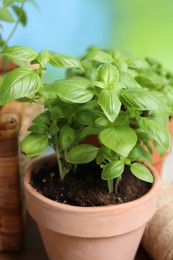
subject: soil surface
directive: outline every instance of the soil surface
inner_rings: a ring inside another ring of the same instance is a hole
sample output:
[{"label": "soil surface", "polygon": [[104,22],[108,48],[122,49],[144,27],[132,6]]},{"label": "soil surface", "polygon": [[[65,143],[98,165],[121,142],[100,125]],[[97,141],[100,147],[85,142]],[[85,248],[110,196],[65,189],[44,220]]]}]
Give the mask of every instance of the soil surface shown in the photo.
[{"label": "soil surface", "polygon": [[123,175],[122,179],[119,184],[118,193],[109,193],[107,187],[107,182],[102,180],[100,176],[101,174],[101,169],[93,163],[82,165],[78,165],[76,173],[67,174],[63,181],[59,179],[58,169],[56,164],[53,160],[49,165],[46,161],[42,164],[41,168],[37,168],[36,173],[32,173],[31,184],[38,192],[42,194],[46,197],[53,200],[66,204],[89,207],[90,206],[102,206],[107,205],[118,204],[131,201],[141,197],[149,191],[151,187],[151,184],[142,181],[138,179],[130,173],[129,168],[126,169]]}]

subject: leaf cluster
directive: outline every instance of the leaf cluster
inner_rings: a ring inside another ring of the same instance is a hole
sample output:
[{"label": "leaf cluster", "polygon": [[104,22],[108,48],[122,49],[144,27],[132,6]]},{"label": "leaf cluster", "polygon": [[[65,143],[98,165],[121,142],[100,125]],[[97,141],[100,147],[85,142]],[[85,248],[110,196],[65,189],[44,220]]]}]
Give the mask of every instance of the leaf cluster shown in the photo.
[{"label": "leaf cluster", "polygon": [[[15,32],[18,25],[20,24],[24,26],[26,26],[27,22],[27,15],[25,9],[24,11],[24,6],[26,2],[30,2],[34,4],[35,4],[35,1],[33,0],[3,0],[2,2],[1,0],[0,11],[0,48],[1,50],[5,49],[8,45],[8,43],[11,38]],[[3,33],[4,32],[6,28],[5,27],[6,23],[10,24],[11,26],[11,31],[7,38],[4,38]]]},{"label": "leaf cluster", "polygon": [[[94,160],[102,169],[101,179],[107,180],[109,191],[114,191],[114,179],[118,184],[126,166],[130,167],[131,172],[140,179],[149,182],[153,182],[153,178],[149,170],[143,163],[147,161],[152,162],[152,142],[161,155],[170,148],[170,138],[167,125],[173,106],[170,97],[164,89],[172,86],[172,75],[164,70],[152,60],[146,59],[136,59],[126,56],[114,50],[102,50],[95,46],[88,49],[85,55],[76,58],[45,50],[38,53],[29,48],[20,46],[13,46],[4,50],[3,54],[21,61],[27,61],[38,64],[39,68],[34,70],[26,66],[15,69],[4,76],[0,85],[0,105],[15,100],[30,102],[39,102],[44,105],[45,111],[34,119],[29,129],[30,133],[22,142],[22,149],[28,156],[38,156],[46,150],[47,146],[51,146],[56,152],[60,175],[62,180],[68,172],[75,168],[75,164],[85,164]],[[48,64],[58,68],[67,68],[67,74],[65,79],[61,79],[45,84],[42,76],[45,72]],[[92,135],[96,138],[97,145],[90,143],[87,138]]]}]

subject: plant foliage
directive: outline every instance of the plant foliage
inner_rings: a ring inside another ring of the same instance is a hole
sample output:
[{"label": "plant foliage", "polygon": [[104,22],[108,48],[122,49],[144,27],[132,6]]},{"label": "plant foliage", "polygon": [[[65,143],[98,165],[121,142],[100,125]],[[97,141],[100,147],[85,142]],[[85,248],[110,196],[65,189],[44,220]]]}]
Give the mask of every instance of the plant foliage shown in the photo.
[{"label": "plant foliage", "polygon": [[[127,166],[131,168],[131,173],[142,180],[152,183],[154,178],[143,162],[152,161],[152,152],[151,143],[152,141],[161,155],[170,148],[170,137],[167,128],[169,117],[173,112],[173,90],[167,91],[173,88],[173,78],[172,74],[164,70],[160,64],[150,59],[136,59],[124,56],[114,50],[102,50],[97,47],[90,47],[85,54],[79,58],[75,58],[45,50],[38,53],[29,48],[18,46],[14,46],[5,49],[3,53],[9,58],[13,57],[21,61],[26,60],[39,65],[39,69],[32,69],[25,66],[14,70],[6,74],[3,78],[0,85],[0,106],[13,100],[22,100],[44,104],[45,111],[34,119],[29,129],[30,133],[22,142],[22,151],[29,156],[36,156],[42,154],[49,145],[55,150],[59,167],[59,172],[62,179],[77,164],[87,163],[95,160],[102,169],[101,178],[107,181],[110,193],[114,188],[114,179],[118,182]],[[42,75],[45,71],[48,64],[58,68],[67,68],[66,78],[45,84]],[[98,147],[86,141],[89,135],[94,135],[99,143]],[[4,1],[10,3],[14,1]]]}]

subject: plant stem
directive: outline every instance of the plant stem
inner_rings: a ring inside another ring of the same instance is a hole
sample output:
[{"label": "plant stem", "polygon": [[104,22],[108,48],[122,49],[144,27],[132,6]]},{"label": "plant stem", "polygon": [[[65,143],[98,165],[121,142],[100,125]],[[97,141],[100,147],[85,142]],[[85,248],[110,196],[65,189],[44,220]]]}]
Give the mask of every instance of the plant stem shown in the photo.
[{"label": "plant stem", "polygon": [[107,180],[108,188],[109,193],[113,192],[113,180]]},{"label": "plant stem", "polygon": [[[21,11],[16,22],[11,32],[4,43],[2,47],[3,50],[6,46],[7,46],[9,41],[15,32],[17,28],[20,21],[21,15]],[[20,11],[21,10],[22,12],[24,5],[24,1],[21,5]]]},{"label": "plant stem", "polygon": [[115,192],[118,193],[118,186],[121,179],[121,175],[116,179],[115,188]]},{"label": "plant stem", "polygon": [[57,135],[56,133],[54,137],[55,149],[57,158],[58,166],[59,171],[60,179],[63,180],[65,175],[63,171],[63,167],[61,159],[60,150],[59,152],[58,140]]}]

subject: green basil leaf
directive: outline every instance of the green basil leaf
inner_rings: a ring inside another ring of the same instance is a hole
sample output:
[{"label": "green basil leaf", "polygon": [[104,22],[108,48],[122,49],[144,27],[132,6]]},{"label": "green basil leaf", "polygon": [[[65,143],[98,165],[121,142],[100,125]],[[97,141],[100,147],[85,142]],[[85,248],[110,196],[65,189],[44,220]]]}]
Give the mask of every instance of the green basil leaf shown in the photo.
[{"label": "green basil leaf", "polygon": [[65,126],[61,128],[59,138],[60,145],[63,150],[67,149],[68,148],[74,143],[75,139],[75,133],[73,129],[72,128],[68,126]]},{"label": "green basil leaf", "polygon": [[19,68],[15,69],[10,72],[6,73],[1,84],[0,85],[0,105],[2,105],[9,102],[19,98],[25,97],[33,94],[39,90],[41,86],[41,80],[38,74],[33,70],[29,68]]},{"label": "green basil leaf", "polygon": [[155,111],[151,113],[150,116],[152,119],[156,121],[161,123],[163,125],[168,125],[169,121],[169,118],[168,113],[167,113],[163,111]]},{"label": "green basil leaf", "polygon": [[167,126],[163,125],[156,121],[148,118],[141,118],[139,122],[140,126],[143,130],[147,132],[147,135],[149,135],[151,139],[155,141],[160,145],[167,151],[170,149],[170,142],[171,144],[170,135]]},{"label": "green basil leaf", "polygon": [[68,161],[75,164],[80,164],[87,163],[93,161],[96,157],[99,149],[93,145],[87,144],[82,144],[78,146],[73,148],[69,153],[67,157]]},{"label": "green basil leaf", "polygon": [[114,161],[109,163],[103,168],[101,179],[102,178],[104,180],[110,180],[118,177],[123,173],[124,169],[124,165],[122,161]]},{"label": "green basil leaf", "polygon": [[162,145],[161,145],[155,141],[153,141],[154,146],[158,152],[161,157],[164,155],[165,151],[165,150]]},{"label": "green basil leaf", "polygon": [[3,0],[3,5],[6,7],[14,3],[18,2],[19,3],[23,3],[27,1],[25,0]]},{"label": "green basil leaf", "polygon": [[58,121],[54,120],[53,121],[50,125],[49,129],[49,133],[50,135],[54,135],[58,133],[60,129],[59,128],[57,124],[57,122]]},{"label": "green basil leaf", "polygon": [[130,58],[132,59],[127,59],[126,62],[127,63],[129,68],[136,69],[145,69],[149,68],[149,65],[147,61],[143,59],[142,59]]},{"label": "green basil leaf", "polygon": [[155,92],[153,92],[140,88],[142,89],[135,89],[135,92],[133,88],[122,91],[120,95],[120,99],[125,106],[132,109],[145,110],[163,110],[167,111],[168,109],[166,105],[162,102],[162,96]]},{"label": "green basil leaf", "polygon": [[57,96],[64,101],[74,103],[83,103],[87,102],[92,99],[92,97],[95,95],[89,90],[88,90],[84,82],[84,85],[82,86],[80,81],[72,79],[70,80],[60,80],[55,82],[50,85],[45,86],[43,89],[44,93],[50,98],[54,98]]},{"label": "green basil leaf", "polygon": [[26,61],[30,61],[34,60],[37,56],[37,53],[30,48],[22,46],[12,46],[7,48],[3,51],[3,55],[8,56],[10,58],[15,59],[26,62]]},{"label": "green basil leaf", "polygon": [[102,126],[106,126],[110,124],[109,120],[105,117],[100,117],[94,121],[96,122],[95,123],[98,125]]},{"label": "green basil leaf", "polygon": [[141,88],[141,87],[138,83],[129,73],[122,71],[120,74],[120,81],[127,89],[132,88]]},{"label": "green basil leaf", "polygon": [[16,5],[13,5],[12,8],[15,13],[17,16],[19,20],[22,24],[23,25],[25,26],[27,23],[27,19],[25,11],[21,8]]},{"label": "green basil leaf", "polygon": [[100,93],[99,100],[98,98],[98,103],[101,107],[104,112],[104,113],[109,120],[110,122],[114,122],[118,115],[120,111],[121,105],[121,103],[119,99],[115,90],[102,90]]},{"label": "green basil leaf", "polygon": [[88,126],[86,127],[81,131],[79,135],[80,139],[82,139],[89,135],[94,135],[98,134],[99,131],[96,127],[92,127]]},{"label": "green basil leaf", "polygon": [[59,102],[52,107],[51,108],[51,119],[55,119],[66,118],[70,117],[71,113],[72,115],[73,107],[72,108],[71,104],[64,103],[63,101],[59,100]]},{"label": "green basil leaf", "polygon": [[91,86],[95,86],[101,88],[102,89],[106,89],[106,87],[107,87],[105,83],[100,81],[92,81],[91,84]]},{"label": "green basil leaf", "polygon": [[82,68],[81,64],[79,60],[75,58],[61,54],[53,53],[51,53],[50,60],[51,61],[49,61],[51,65],[59,68]]},{"label": "green basil leaf", "polygon": [[43,134],[29,134],[27,137],[26,136],[22,142],[22,151],[26,154],[31,157],[37,156],[43,153],[46,149],[48,145],[48,139],[47,135]]},{"label": "green basil leaf", "polygon": [[148,168],[144,165],[140,163],[133,163],[130,167],[130,169],[133,175],[137,177],[137,178],[146,182],[153,183],[153,176]]},{"label": "green basil leaf", "polygon": [[102,164],[105,160],[105,158],[102,152],[101,151],[100,149],[99,151],[96,158],[96,164],[98,165]]},{"label": "green basil leaf", "polygon": [[151,139],[151,138],[145,130],[141,128],[137,128],[136,130],[135,128],[135,131],[137,135],[139,140],[147,142],[152,140]]},{"label": "green basil leaf", "polygon": [[5,8],[1,7],[0,10],[0,20],[7,22],[14,22],[15,21],[11,13]]},{"label": "green basil leaf", "polygon": [[106,160],[110,161],[109,162],[113,161],[118,160],[118,158],[115,152],[111,150],[107,147],[105,146],[101,146],[101,151],[103,154]]},{"label": "green basil leaf", "polygon": [[144,72],[141,74],[136,76],[135,78],[138,83],[143,87],[146,87],[150,89],[158,89],[162,86],[163,82],[163,77],[162,77],[155,73],[150,71],[148,71],[146,72],[144,74]]},{"label": "green basil leaf", "polygon": [[115,121],[114,124],[114,125],[121,126],[129,126],[129,118],[127,114],[122,114],[118,115],[118,116]]},{"label": "green basil leaf", "polygon": [[115,65],[109,64],[101,64],[98,68],[96,74],[97,72],[96,76],[97,74],[97,80],[103,82],[107,84],[107,86],[114,84],[116,84],[118,82],[119,78],[119,72]]},{"label": "green basil leaf", "polygon": [[34,119],[32,122],[34,124],[45,124],[49,125],[50,120],[51,116],[49,111],[44,111],[44,112],[40,114],[35,118]]},{"label": "green basil leaf", "polygon": [[28,132],[29,131],[36,134],[46,134],[48,131],[48,126],[43,123],[39,123],[37,124],[33,124],[28,128]]},{"label": "green basil leaf", "polygon": [[103,51],[99,50],[95,49],[97,50],[93,50],[88,53],[85,57],[85,59],[96,61],[100,63],[112,63],[113,61],[113,60],[112,56],[107,53]]},{"label": "green basil leaf", "polygon": [[128,158],[132,161],[137,161],[137,160],[142,162],[146,162],[147,161],[152,162],[153,160],[151,153],[150,153],[144,149],[141,145],[136,145],[129,154]]},{"label": "green basil leaf", "polygon": [[95,116],[93,112],[92,114],[90,110],[81,110],[77,112],[76,118],[78,123],[86,126],[87,125],[91,125],[91,126],[93,125],[95,120]]},{"label": "green basil leaf", "polygon": [[48,64],[50,60],[51,54],[49,51],[45,50],[41,51],[38,55],[37,60],[41,65],[44,69],[45,68],[47,64]]},{"label": "green basil leaf", "polygon": [[128,155],[135,145],[137,141],[137,137],[135,131],[130,128],[131,127],[121,126],[117,126],[115,127],[111,127],[101,131],[99,136],[101,141],[105,146],[119,154],[125,157],[129,156]]}]

